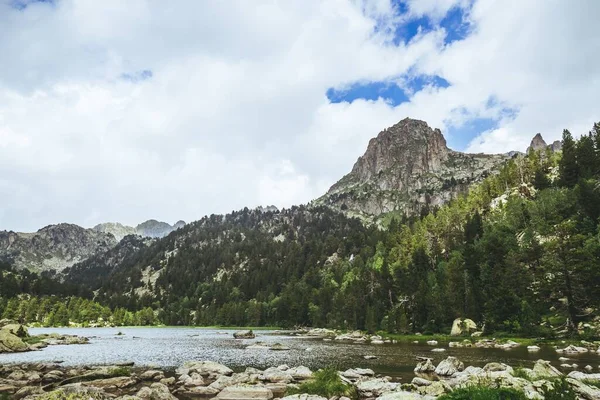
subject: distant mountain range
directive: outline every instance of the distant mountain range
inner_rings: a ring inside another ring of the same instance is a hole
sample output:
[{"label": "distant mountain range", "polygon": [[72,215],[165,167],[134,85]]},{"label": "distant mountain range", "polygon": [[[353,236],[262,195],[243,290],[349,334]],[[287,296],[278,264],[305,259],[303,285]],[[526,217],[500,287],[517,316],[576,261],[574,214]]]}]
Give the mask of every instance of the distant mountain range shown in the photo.
[{"label": "distant mountain range", "polygon": [[7,261],[18,269],[27,269],[35,272],[54,271],[59,272],[66,268],[83,261],[94,255],[104,253],[111,249],[127,235],[135,235],[151,238],[161,238],[185,225],[185,221],[179,221],[173,225],[155,220],[149,220],[134,227],[126,226],[119,223],[108,223],[100,224],[91,229],[87,229],[77,225],[64,223],[47,226],[33,233],[27,233],[8,231],[0,231],[0,260]]}]

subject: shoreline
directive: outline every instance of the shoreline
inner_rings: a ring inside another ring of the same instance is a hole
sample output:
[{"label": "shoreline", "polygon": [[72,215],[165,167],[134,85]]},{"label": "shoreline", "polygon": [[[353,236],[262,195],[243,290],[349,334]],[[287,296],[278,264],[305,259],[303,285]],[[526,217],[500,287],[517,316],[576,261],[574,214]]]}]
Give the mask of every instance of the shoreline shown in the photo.
[{"label": "shoreline", "polygon": [[[380,400],[435,399],[456,391],[471,390],[475,387],[496,390],[504,389],[517,391],[530,399],[543,399],[546,392],[560,385],[566,385],[561,390],[570,390],[583,399],[597,399],[600,394],[600,373],[595,374],[573,371],[565,375],[547,361],[537,360],[532,368],[522,368],[492,361],[483,367],[468,366],[455,357],[450,356],[435,365],[429,357],[415,360],[414,376],[410,382],[395,379],[379,374],[368,368],[352,368],[342,371],[329,369],[313,371],[303,366],[274,365],[263,370],[248,367],[239,373],[225,365],[211,361],[187,361],[175,369],[140,367],[131,362],[108,365],[65,366],[60,363],[0,364],[0,398],[35,400],[67,399],[71,400],[104,399],[113,398],[127,400],[157,399],[164,400],[186,399],[255,400],[269,400],[281,398],[288,400],[342,400],[346,395],[355,400],[376,399]],[[335,380],[337,393],[328,397],[321,394]]]}]

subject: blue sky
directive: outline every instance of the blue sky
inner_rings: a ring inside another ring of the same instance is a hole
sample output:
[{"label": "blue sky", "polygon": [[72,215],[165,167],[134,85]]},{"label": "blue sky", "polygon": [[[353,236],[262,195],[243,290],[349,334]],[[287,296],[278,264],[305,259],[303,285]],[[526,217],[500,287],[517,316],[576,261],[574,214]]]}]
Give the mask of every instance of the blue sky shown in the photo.
[{"label": "blue sky", "polygon": [[[326,93],[328,99],[333,103],[352,102],[359,99],[368,100],[376,100],[381,98],[393,106],[397,106],[403,103],[408,103],[413,95],[428,86],[440,88],[446,88],[452,85],[445,79],[436,75],[432,76],[415,74],[410,72],[390,81],[370,81],[352,82],[337,88],[329,88]],[[446,33],[443,43],[447,46],[457,41],[464,40],[468,35],[471,29],[466,9],[458,6],[452,7],[441,20],[436,21],[430,16],[411,16],[407,5],[404,1],[394,0],[396,15],[404,21],[396,25],[393,34],[393,45],[407,44],[419,34],[424,34],[443,27]],[[496,128],[499,121],[491,118],[474,118],[459,126],[450,125],[446,133],[449,146],[459,150],[465,149],[470,142],[482,132]]]}]

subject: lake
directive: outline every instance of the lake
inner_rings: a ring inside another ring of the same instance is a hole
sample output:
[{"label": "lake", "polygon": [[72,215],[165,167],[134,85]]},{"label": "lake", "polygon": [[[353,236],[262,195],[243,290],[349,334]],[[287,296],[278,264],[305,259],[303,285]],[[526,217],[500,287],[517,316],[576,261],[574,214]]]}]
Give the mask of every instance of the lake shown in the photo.
[{"label": "lake", "polygon": [[[387,344],[379,345],[344,343],[319,339],[281,335],[270,331],[255,331],[257,338],[252,340],[237,340],[232,337],[234,330],[181,327],[151,328],[29,328],[31,334],[51,333],[72,334],[90,337],[90,345],[50,346],[41,351],[7,354],[0,354],[0,364],[63,361],[65,365],[111,364],[119,362],[132,361],[139,366],[157,366],[165,368],[175,368],[190,360],[210,360],[224,364],[235,370],[241,370],[249,366],[264,369],[268,367],[286,364],[291,367],[302,365],[315,369],[327,366],[334,366],[341,370],[356,367],[370,368],[378,372],[408,381],[412,378],[417,356],[433,358],[435,364],[450,355],[455,356],[467,365],[482,366],[491,361],[503,362],[512,366],[532,367],[536,359],[550,360],[554,366],[561,365],[557,358],[562,356],[550,347],[543,347],[538,353],[529,353],[524,346],[510,350],[469,348],[448,348],[447,343],[440,343],[438,347],[445,347],[447,352],[439,353],[432,352],[432,347],[425,344]],[[597,372],[600,357],[597,353],[567,356],[582,368],[590,363]],[[281,343],[289,347],[290,351],[275,351],[264,349],[246,349],[245,347],[258,341],[269,343]],[[364,360],[364,355],[375,355],[378,359]],[[123,332],[123,336],[117,336],[117,332]]]}]

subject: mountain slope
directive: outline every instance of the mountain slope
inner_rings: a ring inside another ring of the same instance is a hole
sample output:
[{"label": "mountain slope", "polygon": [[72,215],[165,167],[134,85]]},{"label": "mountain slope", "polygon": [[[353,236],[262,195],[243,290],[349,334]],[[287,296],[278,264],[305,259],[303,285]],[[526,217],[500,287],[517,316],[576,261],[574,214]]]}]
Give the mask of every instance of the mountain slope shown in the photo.
[{"label": "mountain slope", "polygon": [[113,235],[81,227],[77,225],[64,223],[56,225],[50,225],[43,228],[34,233],[19,233],[11,231],[0,231],[0,260],[4,260],[18,269],[28,269],[35,272],[48,271],[60,271],[97,253],[106,251],[114,246],[117,242]]},{"label": "mountain slope", "polygon": [[419,213],[423,207],[439,206],[465,192],[471,183],[477,182],[496,171],[500,165],[510,157],[505,155],[467,154],[450,150],[440,130],[430,128],[426,122],[407,118],[379,133],[376,138],[372,138],[364,155],[360,157],[354,165],[352,171],[331,187],[325,195],[315,201],[315,204],[325,205],[353,214],[364,214],[374,216],[393,211],[398,211],[409,215]]}]

